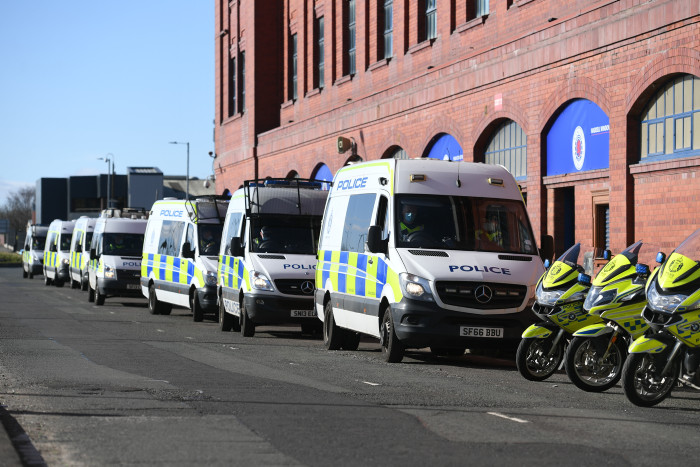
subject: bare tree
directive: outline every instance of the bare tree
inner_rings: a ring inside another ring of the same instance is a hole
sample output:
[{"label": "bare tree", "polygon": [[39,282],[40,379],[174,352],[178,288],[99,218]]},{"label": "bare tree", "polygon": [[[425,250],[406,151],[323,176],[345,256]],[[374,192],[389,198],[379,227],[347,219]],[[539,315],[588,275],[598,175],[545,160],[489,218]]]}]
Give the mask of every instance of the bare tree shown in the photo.
[{"label": "bare tree", "polygon": [[7,198],[4,205],[0,207],[0,218],[9,220],[9,223],[11,236],[8,236],[8,240],[11,239],[16,247],[18,239],[21,233],[25,231],[27,222],[31,220],[35,199],[35,187],[24,187],[10,193]]}]

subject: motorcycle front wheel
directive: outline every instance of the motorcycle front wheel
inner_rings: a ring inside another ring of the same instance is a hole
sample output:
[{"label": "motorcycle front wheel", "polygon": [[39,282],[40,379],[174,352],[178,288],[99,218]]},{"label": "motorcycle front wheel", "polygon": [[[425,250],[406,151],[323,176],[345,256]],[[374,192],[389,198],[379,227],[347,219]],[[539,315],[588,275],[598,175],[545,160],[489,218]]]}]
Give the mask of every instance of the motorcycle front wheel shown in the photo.
[{"label": "motorcycle front wheel", "polygon": [[675,359],[669,375],[664,376],[660,374],[663,368],[658,368],[651,355],[644,353],[639,354],[631,354],[627,359],[623,367],[622,385],[626,396],[633,404],[642,407],[651,407],[661,402],[669,396],[676,382],[679,371],[679,360]]},{"label": "motorcycle front wheel", "polygon": [[[597,338],[577,337],[573,338],[566,351],[565,368],[569,379],[580,389],[590,392],[602,392],[612,387],[620,380],[625,359],[625,349],[620,345],[625,339],[618,339],[611,347],[603,360],[603,356],[610,339],[606,336]],[[601,340],[595,343],[594,339]]]},{"label": "motorcycle front wheel", "polygon": [[559,341],[554,349],[552,348],[554,335],[544,339],[534,338],[528,338],[522,339],[518,347],[516,355],[516,365],[521,375],[528,380],[533,381],[542,381],[550,377],[557,369],[560,365],[564,356],[563,340]]}]

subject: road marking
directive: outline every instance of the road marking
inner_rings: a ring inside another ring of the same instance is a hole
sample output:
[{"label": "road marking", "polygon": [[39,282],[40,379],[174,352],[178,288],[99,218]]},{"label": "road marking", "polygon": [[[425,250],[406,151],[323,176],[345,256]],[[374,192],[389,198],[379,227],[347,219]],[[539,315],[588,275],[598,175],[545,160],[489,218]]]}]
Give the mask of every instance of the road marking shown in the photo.
[{"label": "road marking", "polygon": [[192,337],[187,337],[186,335],[185,339],[194,340],[194,338]]},{"label": "road marking", "polygon": [[164,330],[160,329],[156,329],[157,332],[162,332],[160,333],[166,332]]},{"label": "road marking", "polygon": [[530,423],[526,420],[525,420],[513,417],[510,417],[500,413],[494,412],[487,412],[487,414],[506,419],[520,423]]},{"label": "road marking", "polygon": [[381,385],[379,383],[375,383],[366,381],[363,381],[363,383],[371,386],[377,386]]}]

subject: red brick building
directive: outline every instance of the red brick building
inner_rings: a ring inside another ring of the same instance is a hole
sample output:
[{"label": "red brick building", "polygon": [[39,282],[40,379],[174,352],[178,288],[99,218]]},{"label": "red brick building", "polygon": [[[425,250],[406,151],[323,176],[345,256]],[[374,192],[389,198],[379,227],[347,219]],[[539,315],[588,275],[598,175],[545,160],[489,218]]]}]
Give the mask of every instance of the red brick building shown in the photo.
[{"label": "red brick building", "polygon": [[[553,234],[558,252],[576,240],[619,251],[634,240],[652,241],[670,250],[700,225],[700,3],[696,0],[256,0],[216,0],[216,192],[234,191],[248,178],[328,176],[352,159],[370,160],[385,157],[445,157],[449,159],[503,164],[515,175],[523,189],[536,234]],[[342,136],[353,142],[351,150],[339,154],[338,138]]]}]

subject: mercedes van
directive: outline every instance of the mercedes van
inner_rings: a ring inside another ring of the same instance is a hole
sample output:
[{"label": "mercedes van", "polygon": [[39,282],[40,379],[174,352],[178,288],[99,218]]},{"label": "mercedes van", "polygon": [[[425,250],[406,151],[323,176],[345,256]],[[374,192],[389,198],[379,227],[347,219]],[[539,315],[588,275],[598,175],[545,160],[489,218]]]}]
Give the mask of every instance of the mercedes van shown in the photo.
[{"label": "mercedes van", "polygon": [[45,281],[45,285],[54,285],[58,287],[62,287],[66,281],[70,280],[69,270],[70,260],[70,247],[75,221],[68,221],[56,219],[49,226],[44,252],[44,257],[43,272]]}]

